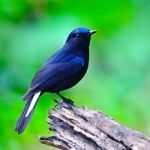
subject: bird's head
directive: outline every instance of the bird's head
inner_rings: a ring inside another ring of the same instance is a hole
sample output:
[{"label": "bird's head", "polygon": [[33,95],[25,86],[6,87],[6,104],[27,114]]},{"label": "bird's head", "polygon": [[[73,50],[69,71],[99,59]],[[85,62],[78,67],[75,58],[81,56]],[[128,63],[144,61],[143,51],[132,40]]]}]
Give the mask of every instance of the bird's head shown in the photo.
[{"label": "bird's head", "polygon": [[96,33],[96,30],[88,30],[90,29],[83,27],[79,27],[81,28],[77,28],[72,31],[69,35],[66,41],[66,43],[74,46],[86,46],[88,47],[90,43],[90,39],[92,34]]}]

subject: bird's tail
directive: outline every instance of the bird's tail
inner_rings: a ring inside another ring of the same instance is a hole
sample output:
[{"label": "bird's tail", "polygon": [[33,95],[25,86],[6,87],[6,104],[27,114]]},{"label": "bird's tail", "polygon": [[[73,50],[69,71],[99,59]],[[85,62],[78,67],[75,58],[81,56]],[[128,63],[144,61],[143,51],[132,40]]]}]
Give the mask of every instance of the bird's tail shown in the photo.
[{"label": "bird's tail", "polygon": [[18,134],[22,133],[25,129],[27,125],[30,120],[33,113],[39,97],[41,93],[42,92],[37,92],[36,94],[28,96],[26,105],[20,117],[17,122],[15,130],[16,132],[17,130]]}]

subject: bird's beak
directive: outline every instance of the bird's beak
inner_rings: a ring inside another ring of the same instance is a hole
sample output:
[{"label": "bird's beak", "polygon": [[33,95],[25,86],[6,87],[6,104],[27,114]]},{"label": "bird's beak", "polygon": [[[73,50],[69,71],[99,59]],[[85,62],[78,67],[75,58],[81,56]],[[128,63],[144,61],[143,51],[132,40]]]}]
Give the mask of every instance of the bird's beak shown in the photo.
[{"label": "bird's beak", "polygon": [[91,35],[97,32],[96,30],[90,30],[90,35]]}]

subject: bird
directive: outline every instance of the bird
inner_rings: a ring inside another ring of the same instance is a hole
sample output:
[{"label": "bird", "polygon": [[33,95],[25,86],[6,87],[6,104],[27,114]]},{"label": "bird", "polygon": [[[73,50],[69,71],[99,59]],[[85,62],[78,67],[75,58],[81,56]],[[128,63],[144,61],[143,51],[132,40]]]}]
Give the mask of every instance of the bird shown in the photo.
[{"label": "bird", "polygon": [[28,90],[25,94],[22,99],[26,100],[26,104],[22,113],[16,124],[16,126],[15,131],[19,134],[23,132],[27,126],[30,120],[38,101],[40,96],[46,92],[51,93],[56,93],[62,100],[66,102],[70,102],[70,99],[69,99],[65,97],[61,94],[59,93],[62,91],[70,88],[77,84],[83,77],[85,74],[87,70],[89,62],[89,48],[90,44],[91,36],[92,35],[98,31],[94,30],[91,30],[85,27],[81,27],[74,29],[68,36],[63,47],[52,55],[53,56],[49,57],[42,67],[36,72],[31,82],[30,86]]}]

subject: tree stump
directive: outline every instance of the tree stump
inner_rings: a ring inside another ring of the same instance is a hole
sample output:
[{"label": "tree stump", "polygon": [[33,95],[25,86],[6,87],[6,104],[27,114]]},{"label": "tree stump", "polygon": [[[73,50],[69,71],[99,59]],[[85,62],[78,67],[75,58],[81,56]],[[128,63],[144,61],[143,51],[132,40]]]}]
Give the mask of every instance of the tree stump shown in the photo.
[{"label": "tree stump", "polygon": [[109,116],[99,111],[94,111],[84,107],[79,107],[74,104],[69,104],[65,102],[61,102],[55,101],[58,103],[57,104],[53,109],[49,111],[48,122],[50,125],[49,130],[55,132],[55,136],[47,137],[43,137],[45,136],[40,137],[40,141],[41,143],[56,147],[65,150],[150,150],[150,138],[145,136],[141,133],[124,126],[117,122]]}]

